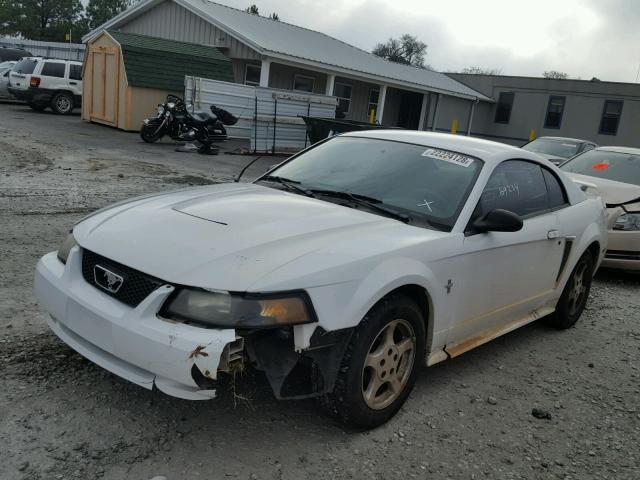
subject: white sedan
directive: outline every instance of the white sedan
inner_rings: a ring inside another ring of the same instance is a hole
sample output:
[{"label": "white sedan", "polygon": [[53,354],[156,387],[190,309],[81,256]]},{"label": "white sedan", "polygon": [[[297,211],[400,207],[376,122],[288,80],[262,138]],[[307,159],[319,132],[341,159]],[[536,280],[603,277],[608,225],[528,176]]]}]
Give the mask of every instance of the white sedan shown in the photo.
[{"label": "white sedan", "polygon": [[45,255],[36,266],[35,295],[50,315],[49,326],[64,342],[100,366],[143,387],[187,399],[210,399],[222,382],[249,364],[264,371],[277,398],[327,397],[345,422],[369,428],[387,421],[406,400],[416,380],[419,363],[436,364],[540,318],[559,328],[568,328],[578,320],[587,301],[592,277],[607,247],[606,213],[601,198],[587,196],[555,166],[534,154],[502,144],[464,137],[420,132],[381,131],[344,134],[322,142],[290,158],[253,183],[208,186],[137,198],[100,210],[77,223],[58,251]]}]

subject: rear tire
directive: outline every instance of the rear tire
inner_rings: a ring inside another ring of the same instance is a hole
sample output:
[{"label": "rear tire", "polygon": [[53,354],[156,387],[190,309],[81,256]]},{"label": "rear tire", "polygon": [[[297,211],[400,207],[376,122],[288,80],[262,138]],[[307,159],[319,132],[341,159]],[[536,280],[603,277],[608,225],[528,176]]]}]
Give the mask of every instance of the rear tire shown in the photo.
[{"label": "rear tire", "polygon": [[38,112],[42,112],[48,106],[46,105],[45,105],[33,103],[28,103],[28,104],[31,109]]},{"label": "rear tire", "polygon": [[61,92],[54,96],[51,102],[51,107],[54,112],[61,115],[68,115],[72,113],[74,106],[74,100],[72,95],[65,92]]},{"label": "rear tire", "polygon": [[420,364],[425,357],[425,323],[422,313],[414,301],[402,295],[392,295],[382,300],[371,309],[354,332],[342,362],[334,390],[330,396],[330,403],[344,422],[352,426],[363,428],[374,428],[384,423],[397,413],[408,397],[415,383]]},{"label": "rear tire", "polygon": [[556,307],[556,312],[545,319],[546,323],[558,329],[566,329],[572,327],[579,319],[587,303],[593,276],[594,262],[592,255],[586,251],[579,260],[571,273]]}]

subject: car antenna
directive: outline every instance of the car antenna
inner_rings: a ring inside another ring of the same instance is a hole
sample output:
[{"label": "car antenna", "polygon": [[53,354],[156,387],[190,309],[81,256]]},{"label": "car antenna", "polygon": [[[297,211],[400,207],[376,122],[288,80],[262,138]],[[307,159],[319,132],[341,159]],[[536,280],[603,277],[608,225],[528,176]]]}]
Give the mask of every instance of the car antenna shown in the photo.
[{"label": "car antenna", "polygon": [[258,160],[264,156],[265,155],[260,155],[247,164],[241,171],[238,175],[235,180],[235,183],[239,183],[240,180],[246,170]]}]

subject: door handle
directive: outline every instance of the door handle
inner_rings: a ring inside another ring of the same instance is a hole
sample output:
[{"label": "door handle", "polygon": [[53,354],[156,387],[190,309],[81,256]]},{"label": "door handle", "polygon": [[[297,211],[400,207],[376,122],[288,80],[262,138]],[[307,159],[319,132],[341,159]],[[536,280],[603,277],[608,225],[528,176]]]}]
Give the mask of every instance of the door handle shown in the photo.
[{"label": "door handle", "polygon": [[69,82],[70,85],[77,85],[77,82]]},{"label": "door handle", "polygon": [[547,236],[548,239],[555,239],[559,237],[559,233],[558,230],[553,229],[548,231]]}]

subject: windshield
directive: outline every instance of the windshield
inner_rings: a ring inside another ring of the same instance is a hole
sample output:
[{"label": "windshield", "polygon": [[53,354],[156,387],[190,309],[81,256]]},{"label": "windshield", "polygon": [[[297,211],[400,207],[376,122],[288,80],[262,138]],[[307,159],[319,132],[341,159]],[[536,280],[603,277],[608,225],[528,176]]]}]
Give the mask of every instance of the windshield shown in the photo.
[{"label": "windshield", "polygon": [[522,149],[545,155],[564,158],[569,158],[577,154],[580,144],[580,143],[568,140],[558,139],[549,139],[539,138],[523,146]]},{"label": "windshield", "polygon": [[576,157],[560,167],[564,171],[617,181],[636,185],[640,185],[640,155],[602,150],[591,150]]},{"label": "windshield", "polygon": [[32,74],[35,68],[37,61],[33,59],[22,59],[14,66],[13,71],[24,74]]},{"label": "windshield", "polygon": [[[310,192],[319,191],[318,199],[344,202],[344,198],[323,195],[323,191],[345,192],[379,201],[378,206],[391,208],[409,217],[410,223],[449,231],[453,226],[482,166],[480,160],[445,150],[410,144],[384,140],[355,137],[336,137],[304,153],[271,172],[270,176],[276,176],[293,182]],[[373,213],[383,213],[369,210]]]}]

